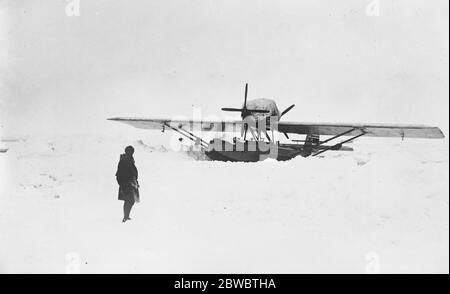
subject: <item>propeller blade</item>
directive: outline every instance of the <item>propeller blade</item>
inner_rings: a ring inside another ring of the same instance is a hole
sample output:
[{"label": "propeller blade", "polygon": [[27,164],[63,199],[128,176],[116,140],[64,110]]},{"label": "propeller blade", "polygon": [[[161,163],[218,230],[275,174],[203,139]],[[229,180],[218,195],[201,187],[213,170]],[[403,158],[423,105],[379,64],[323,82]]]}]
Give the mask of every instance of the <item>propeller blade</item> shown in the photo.
[{"label": "propeller blade", "polygon": [[222,111],[228,111],[232,112],[230,111],[237,112],[241,112],[245,109],[233,108],[221,108]]},{"label": "propeller blade", "polygon": [[246,123],[244,126],[244,141],[246,141],[246,137],[248,128],[248,126]]},{"label": "propeller blade", "polygon": [[234,112],[238,112],[259,113],[268,113],[271,111],[267,110],[263,110],[257,109],[251,110],[247,109],[231,108],[221,108],[221,110],[226,111]]},{"label": "propeller blade", "polygon": [[290,106],[281,113],[280,118],[285,114],[291,110],[295,105],[296,104],[294,104]]},{"label": "propeller blade", "polygon": [[246,109],[247,96],[248,90],[248,83],[246,83],[245,87],[245,91],[244,104],[243,108]]},{"label": "propeller blade", "polygon": [[245,109],[249,112],[256,113],[267,113],[271,112],[269,110],[253,109]]}]

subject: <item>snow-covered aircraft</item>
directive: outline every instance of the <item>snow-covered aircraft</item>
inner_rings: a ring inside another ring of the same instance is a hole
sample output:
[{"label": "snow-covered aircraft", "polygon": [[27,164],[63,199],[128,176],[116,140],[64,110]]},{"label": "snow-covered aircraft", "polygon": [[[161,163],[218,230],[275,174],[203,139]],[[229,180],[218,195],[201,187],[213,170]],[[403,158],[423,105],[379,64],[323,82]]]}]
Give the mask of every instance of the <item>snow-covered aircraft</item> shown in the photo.
[{"label": "snow-covered aircraft", "polygon": [[[444,138],[442,131],[437,127],[421,125],[393,124],[330,123],[312,123],[279,121],[283,116],[296,105],[293,104],[280,113],[274,100],[263,98],[247,101],[248,83],[245,87],[244,105],[240,108],[222,108],[222,111],[241,112],[241,120],[225,121],[181,120],[145,118],[111,118],[107,120],[119,121],[143,129],[154,129],[164,131],[168,129],[175,131],[198,144],[211,160],[253,162],[263,160],[267,158],[274,158],[278,160],[288,160],[300,155],[304,157],[316,156],[330,150],[353,151],[351,147],[342,145],[363,136],[372,137],[426,138],[427,139]],[[217,137],[209,142],[204,141],[201,136],[194,135],[194,131],[221,132],[240,132],[240,137],[235,137],[232,142]],[[291,142],[283,143],[276,139],[275,132],[282,133]],[[288,134],[295,134],[306,135],[305,140],[291,140]],[[337,143],[331,143],[342,137],[348,137]],[[248,130],[251,134],[251,139],[247,140]],[[320,136],[328,136],[322,141]]]}]

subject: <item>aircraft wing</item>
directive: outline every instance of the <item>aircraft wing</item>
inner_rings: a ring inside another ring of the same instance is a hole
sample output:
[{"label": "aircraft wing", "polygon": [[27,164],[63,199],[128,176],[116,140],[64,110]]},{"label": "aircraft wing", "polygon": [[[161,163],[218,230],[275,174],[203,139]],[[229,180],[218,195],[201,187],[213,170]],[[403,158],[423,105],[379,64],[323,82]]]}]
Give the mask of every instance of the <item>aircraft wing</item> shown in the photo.
[{"label": "aircraft wing", "polygon": [[157,119],[135,118],[119,118],[110,118],[107,120],[117,121],[142,129],[150,129],[159,130],[170,129],[170,127],[178,129],[178,128],[182,128],[189,131],[201,131],[224,132],[240,132],[242,123],[242,120],[230,121],[188,120],[166,119]]},{"label": "aircraft wing", "polygon": [[[365,131],[365,136],[380,137],[422,138],[443,138],[444,136],[441,130],[437,127],[421,125],[389,124],[365,124],[343,123],[339,124],[329,123],[312,123],[290,122],[278,122],[278,131],[284,133],[307,134],[312,134],[328,136],[335,136],[345,134],[347,136],[356,136]],[[163,130],[171,127],[177,129],[182,128],[189,131],[235,132],[240,132],[243,122],[240,120],[229,121],[191,120],[132,118],[110,118],[107,120],[118,121],[138,128],[145,129]]]},{"label": "aircraft wing", "polygon": [[312,134],[330,136],[336,136],[345,133],[346,136],[356,136],[365,131],[365,136],[380,137],[390,137],[413,138],[443,138],[444,136],[441,130],[437,127],[422,125],[389,124],[360,124],[346,123],[342,124],[326,123],[308,123],[286,122],[279,122],[278,127],[279,132],[302,134]]}]

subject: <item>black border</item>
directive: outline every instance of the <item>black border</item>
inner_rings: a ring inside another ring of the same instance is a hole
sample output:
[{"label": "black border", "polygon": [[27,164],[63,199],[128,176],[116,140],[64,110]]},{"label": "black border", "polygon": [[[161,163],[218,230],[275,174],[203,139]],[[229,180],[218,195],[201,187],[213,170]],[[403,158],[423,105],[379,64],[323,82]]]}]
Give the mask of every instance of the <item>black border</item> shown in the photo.
[{"label": "black border", "polygon": [[[108,275],[98,274],[64,275],[66,274],[52,275],[39,274],[27,275],[0,275],[0,281],[3,293],[17,293],[24,291],[35,294],[38,289],[47,292],[63,293],[67,291],[74,291],[79,293],[94,292],[99,292],[103,293],[108,289],[125,294],[140,293],[152,293],[156,290],[176,292],[182,292],[203,293],[237,291],[242,292],[255,291],[281,291],[285,293],[293,290],[297,293],[320,293],[326,291],[332,293],[339,291],[360,293],[370,291],[384,292],[399,291],[423,291],[427,293],[435,289],[440,289],[448,287],[449,275],[362,275],[347,275],[343,274],[329,275],[261,274],[158,274],[151,275],[141,274]],[[200,289],[175,289],[175,281],[182,279],[186,280],[207,281],[214,284],[220,279],[260,279],[264,281],[273,280],[275,287],[270,287],[230,288],[220,288],[209,286],[204,292]],[[6,285],[10,284],[11,290],[7,291]]]}]

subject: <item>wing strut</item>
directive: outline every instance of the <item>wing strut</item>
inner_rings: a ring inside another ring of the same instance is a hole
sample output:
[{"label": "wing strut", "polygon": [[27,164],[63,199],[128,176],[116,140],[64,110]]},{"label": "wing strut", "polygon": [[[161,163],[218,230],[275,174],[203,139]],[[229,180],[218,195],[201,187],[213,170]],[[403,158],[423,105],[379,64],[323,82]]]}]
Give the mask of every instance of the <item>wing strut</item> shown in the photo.
[{"label": "wing strut", "polygon": [[[330,146],[328,146],[324,149],[313,154],[312,156],[316,156],[325,152],[329,150],[335,150],[340,148],[344,144],[362,136],[366,134],[367,132],[363,130],[359,129],[359,130],[361,133],[348,139],[334,145]],[[320,146],[325,143],[337,138],[343,136],[352,132],[356,130],[358,128],[353,128],[353,129],[332,137],[324,141],[320,142],[321,143],[317,146]]]},{"label": "wing strut", "polygon": [[332,137],[324,141],[321,141],[319,145],[321,145],[333,140],[339,137],[343,136],[352,132],[357,129],[355,128],[353,128],[345,132]]},{"label": "wing strut", "polygon": [[207,149],[209,148],[209,144],[203,140],[203,139],[184,129],[180,127],[179,128],[175,128],[169,125],[168,123],[164,122],[164,126],[168,127],[173,130],[186,137],[192,141],[197,144],[197,143],[200,144],[201,147]]}]

